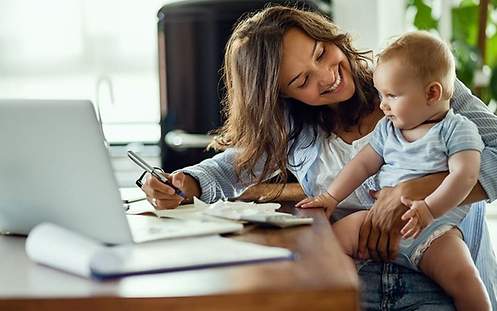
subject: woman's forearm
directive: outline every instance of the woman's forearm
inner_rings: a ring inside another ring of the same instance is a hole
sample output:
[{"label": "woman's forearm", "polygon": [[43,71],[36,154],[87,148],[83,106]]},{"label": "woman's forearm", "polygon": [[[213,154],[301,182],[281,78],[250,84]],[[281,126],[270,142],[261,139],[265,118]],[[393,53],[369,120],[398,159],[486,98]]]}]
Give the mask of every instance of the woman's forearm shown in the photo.
[{"label": "woman's forearm", "polygon": [[[403,195],[411,199],[418,200],[423,200],[435,190],[443,181],[448,174],[447,172],[443,172],[425,176],[415,179],[404,182],[399,185],[401,191]],[[479,182],[473,187],[473,189],[469,194],[464,200],[461,204],[468,204],[488,199],[487,195]]]},{"label": "woman's forearm", "polygon": [[249,201],[267,201],[268,199],[272,200],[281,201],[299,201],[306,197],[299,183],[292,183],[284,184],[283,188],[281,192],[278,196],[274,197],[281,190],[282,184],[276,184],[264,183],[262,184],[254,185],[246,190],[238,199]]}]

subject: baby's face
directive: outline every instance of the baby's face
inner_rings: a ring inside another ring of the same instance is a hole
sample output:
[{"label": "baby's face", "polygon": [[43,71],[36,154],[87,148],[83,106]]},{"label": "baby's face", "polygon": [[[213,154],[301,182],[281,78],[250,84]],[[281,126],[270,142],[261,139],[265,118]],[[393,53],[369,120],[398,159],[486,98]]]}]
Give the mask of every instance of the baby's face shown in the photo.
[{"label": "baby's face", "polygon": [[392,59],[380,62],[377,66],[374,73],[374,87],[378,90],[381,101],[380,107],[386,116],[393,122],[394,126],[400,129],[411,129],[416,127],[425,121],[430,113],[425,94],[425,87],[420,79],[418,79],[401,59],[393,58]]}]

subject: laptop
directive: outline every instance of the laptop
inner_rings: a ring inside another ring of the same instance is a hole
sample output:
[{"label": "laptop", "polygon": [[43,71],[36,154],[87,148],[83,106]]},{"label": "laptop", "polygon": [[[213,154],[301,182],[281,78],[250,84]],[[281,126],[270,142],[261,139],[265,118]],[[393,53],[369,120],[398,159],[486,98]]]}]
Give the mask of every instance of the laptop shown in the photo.
[{"label": "laptop", "polygon": [[129,223],[124,209],[101,128],[91,102],[86,100],[0,100],[0,139],[2,147],[0,154],[0,232],[7,234],[16,234],[27,235],[34,226],[44,222],[53,223],[108,244],[123,244],[175,237],[233,232],[241,230],[242,224],[230,222],[199,222],[190,221],[186,227],[180,220],[164,220],[143,215]]}]

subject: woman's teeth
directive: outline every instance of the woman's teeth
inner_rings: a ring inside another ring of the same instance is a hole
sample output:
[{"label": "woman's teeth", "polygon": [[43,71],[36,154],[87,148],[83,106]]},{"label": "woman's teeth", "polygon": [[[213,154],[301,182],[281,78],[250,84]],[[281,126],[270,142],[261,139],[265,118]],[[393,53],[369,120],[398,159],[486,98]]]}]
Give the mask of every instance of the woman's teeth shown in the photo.
[{"label": "woman's teeth", "polygon": [[341,81],[340,69],[339,71],[338,69],[337,79],[336,77],[335,83],[331,86],[329,91],[332,92],[340,85]]}]

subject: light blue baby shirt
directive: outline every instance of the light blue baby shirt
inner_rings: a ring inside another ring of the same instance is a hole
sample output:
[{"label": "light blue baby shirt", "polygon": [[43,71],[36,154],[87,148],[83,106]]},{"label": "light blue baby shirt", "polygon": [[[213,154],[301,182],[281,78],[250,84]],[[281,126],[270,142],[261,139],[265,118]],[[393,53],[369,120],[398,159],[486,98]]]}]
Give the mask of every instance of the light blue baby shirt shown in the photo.
[{"label": "light blue baby shirt", "polygon": [[448,158],[458,152],[465,150],[476,150],[481,152],[485,146],[479,134],[476,125],[464,116],[455,114],[451,108],[442,120],[431,127],[424,136],[412,142],[406,140],[400,130],[394,126],[392,121],[386,118],[379,121],[369,140],[369,145],[383,158],[384,163],[375,178],[379,188],[395,186],[404,181],[438,172],[448,171]]}]

